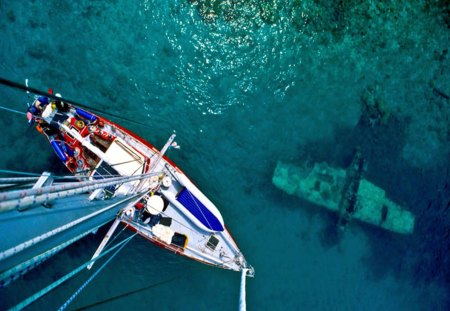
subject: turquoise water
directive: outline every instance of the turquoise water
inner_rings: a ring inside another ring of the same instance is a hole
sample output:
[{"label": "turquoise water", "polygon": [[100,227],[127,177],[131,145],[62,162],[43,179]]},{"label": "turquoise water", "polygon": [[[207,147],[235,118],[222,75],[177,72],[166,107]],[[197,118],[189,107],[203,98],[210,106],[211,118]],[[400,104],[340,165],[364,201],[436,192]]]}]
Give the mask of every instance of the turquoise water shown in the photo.
[{"label": "turquoise water", "polygon": [[[118,1],[33,1],[18,3],[0,1],[0,75],[19,82],[28,77],[31,86],[42,89],[50,87],[71,99],[145,123],[147,127],[119,122],[160,148],[174,130],[182,150],[173,150],[169,155],[219,207],[227,225],[250,263],[255,267],[256,277],[247,281],[247,306],[252,310],[444,310],[450,309],[449,204],[449,132],[450,63],[448,53],[450,39],[448,5],[445,1],[388,1],[383,3],[350,1],[334,4],[323,1]],[[70,306],[75,310],[127,292],[150,287],[137,293],[95,305],[90,309],[235,310],[238,302],[240,274],[204,266],[168,253],[136,237],[80,295]],[[385,189],[391,199],[409,208],[417,217],[415,232],[410,236],[399,236],[354,222],[342,237],[335,234],[336,216],[306,202],[281,192],[272,185],[271,179],[277,160],[284,160],[300,166],[325,161],[331,165],[345,167],[349,165],[354,148],[359,146],[368,162],[367,178]],[[40,172],[44,170],[62,171],[44,140],[15,115],[0,114],[0,125],[4,130],[0,145],[0,168]],[[99,234],[80,241],[0,293],[0,309],[11,306],[87,260],[95,250],[103,235]],[[85,272],[32,305],[33,310],[58,308],[89,277]],[[3,106],[25,110],[28,95],[1,87]]]}]

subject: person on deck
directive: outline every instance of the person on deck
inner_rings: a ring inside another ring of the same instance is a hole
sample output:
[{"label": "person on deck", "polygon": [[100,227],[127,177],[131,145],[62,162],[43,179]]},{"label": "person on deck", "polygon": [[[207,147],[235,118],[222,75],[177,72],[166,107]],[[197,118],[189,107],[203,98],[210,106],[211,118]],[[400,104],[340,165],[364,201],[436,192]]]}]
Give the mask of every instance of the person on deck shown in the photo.
[{"label": "person on deck", "polygon": [[45,108],[49,103],[49,99],[47,97],[41,96],[35,100],[35,102],[28,108],[27,113],[27,117],[28,121],[30,124],[34,121],[35,117],[36,117],[40,116]]}]

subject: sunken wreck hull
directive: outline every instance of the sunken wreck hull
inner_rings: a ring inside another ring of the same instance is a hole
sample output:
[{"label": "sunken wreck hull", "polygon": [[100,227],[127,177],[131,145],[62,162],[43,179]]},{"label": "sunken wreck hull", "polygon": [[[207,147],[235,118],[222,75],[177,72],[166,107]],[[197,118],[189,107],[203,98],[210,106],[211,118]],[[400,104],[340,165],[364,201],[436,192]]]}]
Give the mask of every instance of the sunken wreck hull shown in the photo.
[{"label": "sunken wreck hull", "polygon": [[[278,162],[273,175],[272,181],[275,186],[289,194],[294,195],[339,214],[340,222],[344,221],[347,222],[354,219],[377,226],[386,230],[402,234],[412,234],[414,230],[415,217],[411,212],[387,198],[385,191],[381,188],[363,178],[358,179],[353,196],[348,194],[346,187],[349,172],[343,169],[330,167],[325,163],[317,163],[311,168],[303,168],[290,164],[282,162]],[[353,198],[351,201],[351,209],[343,207],[344,203],[349,196]]]}]

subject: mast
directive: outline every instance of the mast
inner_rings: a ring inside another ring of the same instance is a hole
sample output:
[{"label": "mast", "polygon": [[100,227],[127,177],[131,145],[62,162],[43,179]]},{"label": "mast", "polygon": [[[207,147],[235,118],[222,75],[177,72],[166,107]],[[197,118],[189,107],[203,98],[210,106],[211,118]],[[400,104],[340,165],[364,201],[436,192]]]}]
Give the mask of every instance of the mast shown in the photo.
[{"label": "mast", "polygon": [[102,180],[96,180],[63,184],[58,186],[53,185],[34,189],[20,190],[4,192],[0,198],[0,212],[16,209],[21,209],[33,205],[37,205],[62,198],[84,193],[114,185],[121,184],[138,180],[142,180],[157,174],[155,173],[148,173],[139,175],[109,178]]},{"label": "mast", "polygon": [[177,147],[176,143],[173,143],[174,140],[176,136],[176,134],[172,134],[164,146],[159,153],[157,158],[156,159],[151,165],[149,171],[150,172],[154,169],[155,169],[166,152],[169,148],[169,147],[174,146],[175,148]]},{"label": "mast", "polygon": [[246,311],[246,281],[247,271],[250,269],[244,268],[241,271],[241,275],[240,292],[239,307],[239,311]]}]

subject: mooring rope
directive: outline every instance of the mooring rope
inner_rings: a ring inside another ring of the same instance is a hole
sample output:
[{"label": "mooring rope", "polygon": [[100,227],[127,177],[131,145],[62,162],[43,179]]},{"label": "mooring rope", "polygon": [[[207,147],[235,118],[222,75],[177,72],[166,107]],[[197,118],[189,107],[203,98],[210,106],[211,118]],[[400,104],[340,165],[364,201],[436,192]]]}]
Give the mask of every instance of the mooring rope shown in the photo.
[{"label": "mooring rope", "polygon": [[[58,311],[62,311],[66,309],[68,306],[94,278],[98,275],[101,271],[126,245],[130,242],[133,237],[137,235],[137,233],[136,233],[131,236],[131,237],[127,238],[126,242],[122,244],[112,256],[108,258],[102,266],[80,287],[58,310]],[[99,257],[95,258],[96,259]]]}]

